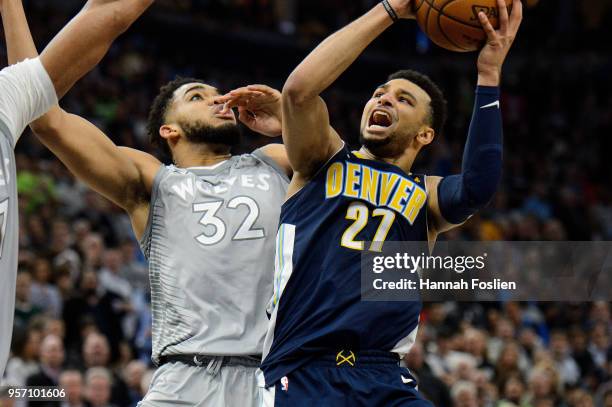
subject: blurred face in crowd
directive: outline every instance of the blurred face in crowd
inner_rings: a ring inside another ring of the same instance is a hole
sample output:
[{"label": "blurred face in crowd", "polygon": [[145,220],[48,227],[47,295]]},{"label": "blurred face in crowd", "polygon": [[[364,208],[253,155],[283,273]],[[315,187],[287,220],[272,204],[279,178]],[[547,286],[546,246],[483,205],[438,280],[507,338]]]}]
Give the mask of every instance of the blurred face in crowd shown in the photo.
[{"label": "blurred face in crowd", "polygon": [[454,405],[456,407],[478,407],[478,403],[477,396],[475,389],[471,388],[465,388],[456,392],[453,397]]},{"label": "blurred face in crowd", "polygon": [[51,368],[56,369],[60,368],[64,361],[64,348],[62,342],[60,338],[54,335],[50,335],[45,337],[41,345],[40,356],[41,363]]},{"label": "blurred face in crowd", "polygon": [[108,404],[110,400],[111,392],[111,384],[108,378],[102,375],[97,375],[90,377],[86,385],[86,392],[88,400],[92,405],[93,407],[104,406]]},{"label": "blurred face in crowd", "polygon": [[[400,157],[408,148],[414,148],[417,152],[423,146],[433,141],[434,131],[429,125],[430,109],[431,98],[424,90],[409,80],[403,79],[393,79],[375,90],[371,98],[367,103],[362,114],[361,127],[361,144],[377,157],[390,158]],[[416,138],[419,134],[428,136],[423,138]]]},{"label": "blurred face in crowd", "polygon": [[50,281],[51,273],[51,266],[48,260],[43,258],[37,258],[34,264],[34,274],[33,276],[35,280],[41,283],[47,283]]},{"label": "blurred face in crowd", "polygon": [[180,137],[184,137],[189,142],[195,144],[213,144],[222,146],[226,148],[235,146],[239,141],[240,134],[235,115],[232,110],[226,113],[222,113],[223,105],[213,103],[213,99],[221,93],[215,88],[206,84],[194,82],[185,84],[176,90],[165,117],[166,124],[159,130],[162,137],[167,138],[172,134],[178,133]]},{"label": "blurred face in crowd", "polygon": [[106,268],[113,272],[117,273],[121,270],[122,260],[121,252],[116,249],[110,249],[105,252],[104,258],[104,263]]},{"label": "blurred face in crowd", "polygon": [[97,333],[90,333],[87,337],[83,346],[83,355],[85,363],[87,367],[103,366],[107,366],[110,356],[110,350],[108,342],[105,337]]},{"label": "blurred face in crowd", "polygon": [[62,373],[60,377],[59,382],[60,387],[64,389],[66,393],[66,397],[68,401],[72,404],[78,404],[82,402],[83,396],[83,379],[81,373],[73,370],[69,370]]},{"label": "blurred face in crowd", "polygon": [[471,354],[478,357],[483,356],[485,352],[486,348],[486,339],[484,334],[480,331],[473,329],[471,329],[466,332],[465,339],[466,350]]},{"label": "blurred face in crowd", "polygon": [[130,362],[125,368],[124,373],[124,379],[127,385],[131,388],[141,392],[141,382],[145,373],[147,369],[145,364],[139,361],[134,360]]},{"label": "blurred face in crowd", "polygon": [[41,333],[37,330],[30,330],[27,337],[27,342],[24,348],[24,356],[27,360],[31,360],[37,358],[39,354],[42,337]]},{"label": "blurred face in crowd", "polygon": [[533,371],[529,385],[530,383],[531,390],[536,397],[546,397],[552,394],[553,390],[552,383],[552,378],[549,373],[543,370]]},{"label": "blurred face in crowd", "polygon": [[515,376],[511,376],[506,382],[504,386],[503,393],[503,397],[508,400],[514,402],[515,404],[519,404],[522,395],[524,394],[525,390],[523,383]]},{"label": "blurred face in crowd", "polygon": [[567,338],[565,334],[561,332],[556,332],[552,334],[551,339],[550,345],[552,353],[555,357],[559,357],[563,356],[567,353],[568,349],[568,345]]},{"label": "blurred face in crowd", "polygon": [[31,282],[31,275],[26,272],[20,272],[17,277],[16,282],[16,299],[21,302],[25,302],[25,303],[29,302]]}]

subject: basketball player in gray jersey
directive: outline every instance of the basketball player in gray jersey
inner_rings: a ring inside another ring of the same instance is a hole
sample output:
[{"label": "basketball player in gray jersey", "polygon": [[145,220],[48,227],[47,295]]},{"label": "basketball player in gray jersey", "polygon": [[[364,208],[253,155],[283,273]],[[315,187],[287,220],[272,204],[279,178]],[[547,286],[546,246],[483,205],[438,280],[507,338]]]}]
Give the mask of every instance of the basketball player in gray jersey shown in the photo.
[{"label": "basketball player in gray jersey", "polygon": [[14,147],[27,124],[44,114],[56,103],[58,96],[64,95],[76,81],[95,66],[105,53],[113,40],[121,33],[151,4],[153,0],[90,0],[83,9],[56,37],[39,58],[31,40],[20,0],[0,0],[0,5],[7,44],[9,63],[13,65],[0,71],[0,380],[4,373],[9,353],[13,321],[18,252],[18,214]]},{"label": "basketball player in gray jersey", "polygon": [[[172,159],[174,165],[164,165],[156,158],[143,152],[115,146],[107,136],[86,120],[55,107],[31,126],[39,138],[80,179],[124,209],[130,216],[134,230],[150,263],[153,317],[153,360],[159,366],[141,406],[255,406],[259,403],[256,375],[267,327],[266,304],[272,290],[274,245],[281,203],[285,195],[290,171],[283,145],[272,144],[246,155],[232,156],[230,151],[239,140],[239,130],[234,112],[215,102],[220,93],[215,88],[195,79],[177,79],[162,88],[151,109],[148,129],[152,141],[161,147]],[[253,130],[269,136],[277,136],[281,133],[279,92],[264,86],[257,86],[253,96],[258,108],[254,110],[248,102],[238,107],[239,119]]]}]

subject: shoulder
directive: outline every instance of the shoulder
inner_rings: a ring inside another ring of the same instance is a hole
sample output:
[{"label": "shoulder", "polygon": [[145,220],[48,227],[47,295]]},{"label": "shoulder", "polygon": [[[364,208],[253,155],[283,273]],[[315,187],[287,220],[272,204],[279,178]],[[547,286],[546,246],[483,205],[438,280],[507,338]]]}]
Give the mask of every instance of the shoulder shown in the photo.
[{"label": "shoulder", "polygon": [[284,173],[287,177],[291,177],[293,173],[293,170],[289,162],[286,147],[282,144],[269,144],[256,150],[251,154],[253,155],[269,164],[274,166]]}]

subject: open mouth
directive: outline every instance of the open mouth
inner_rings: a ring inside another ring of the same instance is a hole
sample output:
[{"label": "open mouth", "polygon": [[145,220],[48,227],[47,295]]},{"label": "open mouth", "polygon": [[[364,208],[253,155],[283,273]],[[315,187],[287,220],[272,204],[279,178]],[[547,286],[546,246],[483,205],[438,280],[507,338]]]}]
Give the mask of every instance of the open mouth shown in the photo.
[{"label": "open mouth", "polygon": [[393,121],[390,113],[382,110],[375,110],[370,117],[368,124],[368,127],[372,130],[382,130],[386,129],[392,125]]}]

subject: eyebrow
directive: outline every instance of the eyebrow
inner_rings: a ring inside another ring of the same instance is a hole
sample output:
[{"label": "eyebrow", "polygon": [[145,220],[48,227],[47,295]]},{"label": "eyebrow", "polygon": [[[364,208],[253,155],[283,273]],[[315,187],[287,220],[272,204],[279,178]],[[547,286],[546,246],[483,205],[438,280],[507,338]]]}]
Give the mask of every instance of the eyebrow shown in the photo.
[{"label": "eyebrow", "polygon": [[198,89],[205,89],[207,88],[203,85],[197,85],[193,86],[186,91],[183,96],[186,96],[188,93]]},{"label": "eyebrow", "polygon": [[[405,95],[409,97],[413,100],[415,104],[419,102],[418,101],[416,97],[410,92],[407,90],[401,88],[400,87],[399,92],[401,95]],[[389,84],[385,84],[381,85],[376,88],[377,90],[380,89],[387,91],[389,87]]]}]

